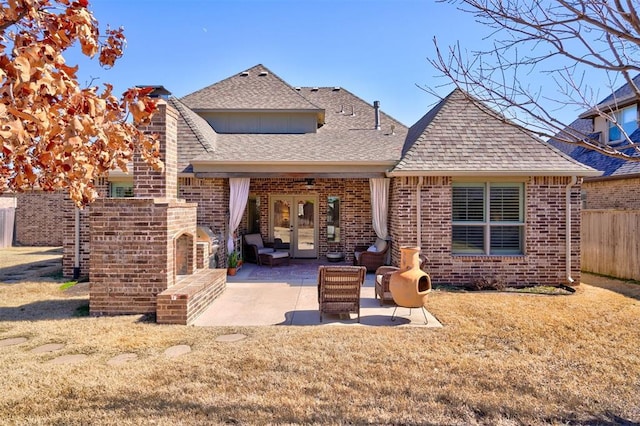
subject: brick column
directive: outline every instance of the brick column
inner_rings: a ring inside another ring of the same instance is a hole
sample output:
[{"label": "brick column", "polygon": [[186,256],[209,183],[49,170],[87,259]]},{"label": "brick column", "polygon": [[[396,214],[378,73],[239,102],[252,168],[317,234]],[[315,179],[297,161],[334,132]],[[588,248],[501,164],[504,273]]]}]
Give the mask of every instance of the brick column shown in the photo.
[{"label": "brick column", "polygon": [[164,170],[160,171],[155,170],[145,162],[138,151],[134,154],[134,197],[139,198],[158,198],[177,199],[177,126],[178,112],[163,100],[158,100],[158,111],[153,116],[151,124],[143,129],[146,133],[157,134],[160,147],[161,158],[164,163]]}]

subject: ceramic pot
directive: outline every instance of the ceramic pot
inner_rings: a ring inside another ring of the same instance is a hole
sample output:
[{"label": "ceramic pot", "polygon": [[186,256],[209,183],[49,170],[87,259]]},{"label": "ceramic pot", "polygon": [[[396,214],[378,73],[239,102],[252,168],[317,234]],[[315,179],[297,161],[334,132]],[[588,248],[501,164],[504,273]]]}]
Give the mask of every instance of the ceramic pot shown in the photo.
[{"label": "ceramic pot", "polygon": [[390,275],[389,288],[394,301],[398,306],[410,308],[418,308],[423,307],[426,302],[426,298],[431,289],[431,281],[429,275],[420,268],[420,260],[419,255],[421,250],[420,247],[400,247],[401,257],[400,269]]}]

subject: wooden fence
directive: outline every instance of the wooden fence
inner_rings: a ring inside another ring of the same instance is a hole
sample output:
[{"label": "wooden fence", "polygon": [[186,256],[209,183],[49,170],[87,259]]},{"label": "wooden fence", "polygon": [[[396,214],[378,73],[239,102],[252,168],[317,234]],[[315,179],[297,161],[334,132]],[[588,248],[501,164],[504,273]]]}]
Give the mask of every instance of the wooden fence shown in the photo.
[{"label": "wooden fence", "polygon": [[581,266],[583,271],[596,273],[626,279],[640,280],[640,210],[583,210],[581,220]]}]

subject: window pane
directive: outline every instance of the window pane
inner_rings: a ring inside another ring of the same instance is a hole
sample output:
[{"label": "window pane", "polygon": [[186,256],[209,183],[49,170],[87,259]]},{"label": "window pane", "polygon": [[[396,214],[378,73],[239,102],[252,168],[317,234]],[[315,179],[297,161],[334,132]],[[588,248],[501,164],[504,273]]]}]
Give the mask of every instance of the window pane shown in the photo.
[{"label": "window pane", "polygon": [[330,242],[340,242],[340,201],[339,197],[329,196],[328,198],[327,221],[327,240]]},{"label": "window pane", "polygon": [[469,187],[455,186],[453,188],[453,202],[452,209],[454,222],[459,221],[484,221],[484,186],[473,186]]},{"label": "window pane", "polygon": [[521,243],[522,239],[522,227],[518,226],[495,226],[490,228],[491,236],[491,254],[522,254],[522,247]]},{"label": "window pane", "polygon": [[509,187],[492,186],[490,190],[490,220],[493,222],[522,222],[522,217],[520,197],[521,190],[521,186],[507,186]]},{"label": "window pane", "polygon": [[[637,120],[637,112],[635,106],[631,106],[615,113],[615,118],[618,125],[623,128],[627,135],[631,135],[638,127]],[[622,139],[622,133],[615,123],[609,121],[609,141],[614,141]]]},{"label": "window pane", "polygon": [[480,226],[453,226],[452,231],[452,249],[453,253],[484,253],[484,227]]}]

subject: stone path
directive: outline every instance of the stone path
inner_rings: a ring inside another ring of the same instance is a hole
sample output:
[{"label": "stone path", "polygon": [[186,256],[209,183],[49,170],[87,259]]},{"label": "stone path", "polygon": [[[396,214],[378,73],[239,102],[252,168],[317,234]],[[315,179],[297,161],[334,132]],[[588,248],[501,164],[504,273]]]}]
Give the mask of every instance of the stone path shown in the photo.
[{"label": "stone path", "polygon": [[[50,364],[76,364],[92,359],[88,354],[64,354],[46,362]],[[168,358],[177,358],[191,352],[192,348],[188,345],[176,345],[165,349],[163,354]],[[66,345],[62,343],[49,343],[31,349],[30,352],[34,354],[44,354],[56,352],[64,349]],[[134,353],[123,353],[109,359],[106,364],[113,366],[120,365],[138,359],[138,355]],[[20,350],[20,346],[26,343],[30,340],[25,337],[13,337],[11,338],[0,339],[0,348],[8,348],[15,347]],[[237,342],[246,338],[248,336],[241,334],[231,334],[229,335],[222,335],[217,337],[215,341],[231,343]]]}]

